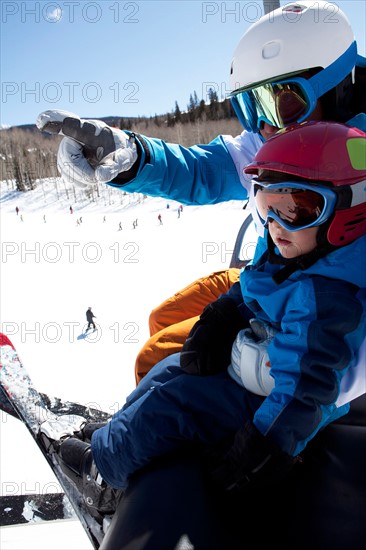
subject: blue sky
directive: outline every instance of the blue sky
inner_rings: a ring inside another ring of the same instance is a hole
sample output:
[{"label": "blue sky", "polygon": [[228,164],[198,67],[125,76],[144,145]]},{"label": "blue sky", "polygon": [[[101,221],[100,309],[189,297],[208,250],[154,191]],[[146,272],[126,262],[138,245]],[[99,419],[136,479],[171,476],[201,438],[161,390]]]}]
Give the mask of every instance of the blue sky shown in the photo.
[{"label": "blue sky", "polygon": [[[263,0],[229,1],[118,1],[114,0],[92,1],[85,0],[49,1],[1,1],[1,125],[12,125],[34,123],[38,113],[46,109],[58,108],[72,111],[83,117],[155,115],[171,111],[177,101],[182,111],[186,108],[191,92],[196,91],[199,99],[206,98],[208,87],[214,87],[221,97],[228,92],[228,74],[232,54],[242,34],[263,12]],[[359,45],[359,53],[365,55],[366,0],[338,0],[338,4],[349,18]]]}]

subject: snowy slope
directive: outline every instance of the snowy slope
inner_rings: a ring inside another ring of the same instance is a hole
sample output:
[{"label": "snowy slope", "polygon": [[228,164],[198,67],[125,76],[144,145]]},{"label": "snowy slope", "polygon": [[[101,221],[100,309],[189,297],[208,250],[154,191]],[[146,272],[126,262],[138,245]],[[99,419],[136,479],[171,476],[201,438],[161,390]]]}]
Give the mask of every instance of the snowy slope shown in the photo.
[{"label": "snowy slope", "polygon": [[[134,359],[148,335],[148,316],[150,311],[167,297],[199,277],[228,267],[237,232],[246,214],[242,202],[230,202],[215,206],[185,207],[178,218],[178,203],[160,199],[144,198],[138,195],[125,195],[119,191],[101,190],[101,197],[97,203],[78,195],[75,203],[71,190],[65,190],[59,180],[45,181],[35,191],[20,195],[2,185],[1,210],[1,330],[10,337],[40,391],[84,403],[90,403],[112,412],[119,408],[134,386]],[[36,451],[30,437],[20,423],[0,412],[1,448],[1,494],[16,494],[57,492],[57,485],[52,473]],[[77,521],[70,521],[65,524],[2,528],[0,534],[1,550],[38,548],[87,549],[91,546]],[[78,339],[85,325],[85,311],[90,305],[97,317],[99,331],[87,339]],[[157,215],[162,214],[163,226],[158,223]],[[133,221],[137,219],[138,225],[134,230]],[[19,216],[14,210],[19,206]],[[75,210],[70,214],[69,205]]]}]

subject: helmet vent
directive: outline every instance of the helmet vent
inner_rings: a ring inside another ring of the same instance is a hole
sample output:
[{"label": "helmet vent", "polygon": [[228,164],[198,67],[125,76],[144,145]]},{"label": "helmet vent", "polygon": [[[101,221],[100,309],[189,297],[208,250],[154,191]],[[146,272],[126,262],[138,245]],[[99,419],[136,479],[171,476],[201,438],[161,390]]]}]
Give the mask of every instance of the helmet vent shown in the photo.
[{"label": "helmet vent", "polygon": [[280,52],[281,48],[280,43],[279,41],[272,41],[267,43],[263,46],[262,53],[262,57],[265,59],[271,59],[278,56]]},{"label": "helmet vent", "polygon": [[354,219],[349,221],[345,223],[345,228],[347,231],[348,227],[349,229],[353,229],[354,226],[360,223],[362,223],[366,221],[366,219],[365,215],[361,215],[363,216],[358,218],[359,219]]}]

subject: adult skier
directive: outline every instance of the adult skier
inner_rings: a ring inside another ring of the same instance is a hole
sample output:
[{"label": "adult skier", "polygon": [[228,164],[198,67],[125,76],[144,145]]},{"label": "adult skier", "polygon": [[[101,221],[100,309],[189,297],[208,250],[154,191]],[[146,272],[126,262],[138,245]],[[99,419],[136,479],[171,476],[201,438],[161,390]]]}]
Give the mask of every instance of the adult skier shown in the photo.
[{"label": "adult skier", "polygon": [[[316,2],[301,0],[277,9],[253,24],[243,36],[234,53],[230,72],[231,98],[234,109],[245,129],[238,137],[220,135],[209,144],[192,146],[188,148],[111,128],[99,121],[81,121],[77,116],[58,111],[47,111],[39,116],[37,124],[40,129],[66,135],[59,146],[58,167],[64,179],[85,187],[98,182],[104,182],[123,190],[174,199],[186,204],[207,204],[236,199],[253,201],[252,190],[248,176],[243,171],[243,167],[250,162],[261,145],[280,128],[307,120],[333,120],[366,129],[365,105],[366,101],[366,61],[357,54],[357,46],[351,26],[345,14],[334,4],[322,1]],[[207,303],[227,290],[238,278],[239,270],[226,270],[198,280],[154,310],[150,318],[151,338],[138,356],[135,369],[137,383],[154,364],[167,355],[180,350],[190,330]],[[252,207],[258,231],[261,236],[258,241],[255,260],[267,246],[263,230]],[[105,155],[101,163],[95,155],[97,149]]]},{"label": "adult skier", "polygon": [[97,317],[93,314],[91,306],[90,308],[89,306],[86,312],[86,318],[88,323],[87,328],[87,332],[90,328],[94,328],[92,329],[96,330],[96,326],[93,319]]}]

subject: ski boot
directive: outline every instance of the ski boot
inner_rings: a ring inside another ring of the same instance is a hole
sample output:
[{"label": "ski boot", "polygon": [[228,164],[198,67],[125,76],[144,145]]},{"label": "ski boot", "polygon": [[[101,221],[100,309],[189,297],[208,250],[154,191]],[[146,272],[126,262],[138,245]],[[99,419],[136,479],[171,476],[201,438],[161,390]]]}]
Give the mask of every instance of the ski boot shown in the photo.
[{"label": "ski boot", "polygon": [[99,523],[103,523],[105,516],[113,515],[123,491],[114,489],[105,482],[98,472],[92,457],[90,442],[92,433],[106,424],[106,422],[87,423],[84,417],[73,415],[63,415],[54,420],[46,420],[40,426],[38,436],[47,451],[57,454],[60,467],[69,480],[73,483],[85,502],[90,513]]},{"label": "ski boot", "polygon": [[59,451],[60,466],[64,472],[73,483],[81,494],[91,513],[97,519],[101,519],[106,515],[114,514],[123,491],[112,488],[103,480],[96,467],[93,458],[90,444],[75,437],[65,439],[61,444]]}]

